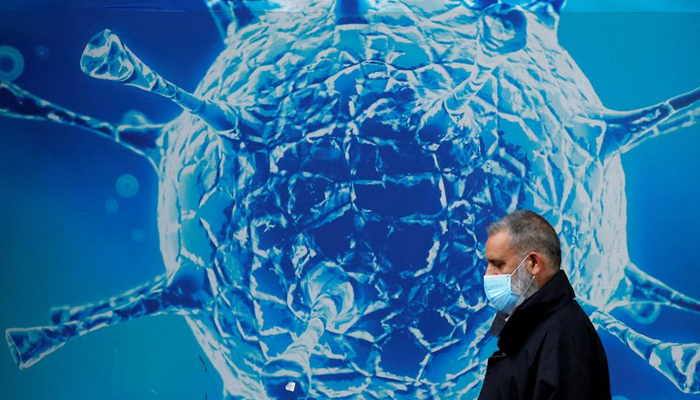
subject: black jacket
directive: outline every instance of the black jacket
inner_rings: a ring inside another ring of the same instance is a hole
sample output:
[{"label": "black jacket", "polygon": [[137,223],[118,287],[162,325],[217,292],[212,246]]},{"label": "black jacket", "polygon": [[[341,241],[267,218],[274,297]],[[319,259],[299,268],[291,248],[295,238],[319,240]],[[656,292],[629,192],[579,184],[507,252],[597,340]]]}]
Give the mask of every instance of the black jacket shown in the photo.
[{"label": "black jacket", "polygon": [[[611,396],[607,360],[603,347],[593,325],[578,303],[574,300],[575,294],[565,273],[560,271],[537,292],[517,307],[500,332],[497,351],[488,359],[487,372],[478,400],[517,400],[521,399],[536,400],[610,400]],[[506,316],[500,312],[493,323],[497,331]]]}]

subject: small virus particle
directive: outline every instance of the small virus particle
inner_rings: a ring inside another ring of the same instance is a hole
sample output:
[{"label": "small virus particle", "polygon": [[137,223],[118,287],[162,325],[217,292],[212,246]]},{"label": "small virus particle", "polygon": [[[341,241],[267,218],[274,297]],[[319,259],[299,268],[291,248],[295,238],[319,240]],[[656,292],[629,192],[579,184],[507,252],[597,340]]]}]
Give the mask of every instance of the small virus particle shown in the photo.
[{"label": "small virus particle", "polygon": [[109,213],[113,213],[117,212],[119,208],[119,204],[117,200],[113,199],[108,199],[105,203],[105,210]]},{"label": "small virus particle", "polygon": [[0,46],[0,79],[10,81],[17,79],[24,72],[24,59],[21,53],[16,48],[4,45],[6,46]]},{"label": "small virus particle", "polygon": [[139,183],[136,177],[130,174],[124,174],[119,177],[116,182],[116,189],[119,194],[123,197],[127,198],[135,196],[138,192],[139,188]]},{"label": "small virus particle", "polygon": [[49,56],[49,51],[47,47],[42,45],[43,46],[37,46],[35,49],[34,54],[36,58],[40,60],[44,60],[48,58]]},{"label": "small virus particle", "polygon": [[131,234],[131,238],[134,242],[141,243],[145,241],[145,233],[142,229],[138,228],[133,230]]}]

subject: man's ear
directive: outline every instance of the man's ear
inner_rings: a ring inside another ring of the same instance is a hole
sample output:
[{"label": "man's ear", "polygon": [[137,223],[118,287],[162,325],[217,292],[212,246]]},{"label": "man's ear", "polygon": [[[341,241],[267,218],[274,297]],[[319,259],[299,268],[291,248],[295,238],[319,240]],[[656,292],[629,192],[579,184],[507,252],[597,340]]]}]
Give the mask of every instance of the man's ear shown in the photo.
[{"label": "man's ear", "polygon": [[532,275],[536,275],[546,268],[546,262],[542,254],[535,252],[533,252],[528,255],[528,259],[525,263],[529,265],[529,270]]}]

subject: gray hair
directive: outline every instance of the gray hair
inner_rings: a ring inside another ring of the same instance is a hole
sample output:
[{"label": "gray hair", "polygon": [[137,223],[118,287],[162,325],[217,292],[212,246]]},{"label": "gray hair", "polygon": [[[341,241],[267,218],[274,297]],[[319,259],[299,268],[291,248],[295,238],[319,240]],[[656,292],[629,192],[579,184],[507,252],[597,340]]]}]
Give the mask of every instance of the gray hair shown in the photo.
[{"label": "gray hair", "polygon": [[542,253],[548,260],[554,270],[559,270],[561,262],[561,251],[560,242],[557,234],[553,227],[541,215],[529,210],[518,210],[507,215],[500,220],[492,223],[487,227],[487,232],[489,236],[498,232],[505,231],[509,233],[511,238],[511,247],[516,253],[524,255],[526,252],[535,251]]}]

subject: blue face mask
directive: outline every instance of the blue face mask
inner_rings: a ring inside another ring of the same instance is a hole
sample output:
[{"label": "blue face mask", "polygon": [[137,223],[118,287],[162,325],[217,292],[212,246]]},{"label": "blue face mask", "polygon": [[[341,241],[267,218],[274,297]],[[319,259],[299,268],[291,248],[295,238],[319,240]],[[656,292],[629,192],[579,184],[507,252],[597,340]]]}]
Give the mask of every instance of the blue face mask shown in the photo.
[{"label": "blue face mask", "polygon": [[518,304],[522,296],[514,293],[512,291],[511,281],[512,277],[523,264],[529,255],[522,260],[511,274],[489,275],[484,275],[484,287],[487,298],[492,306],[501,311],[510,314]]}]

